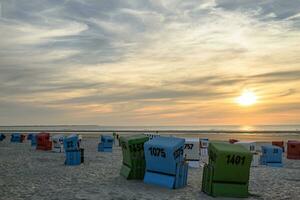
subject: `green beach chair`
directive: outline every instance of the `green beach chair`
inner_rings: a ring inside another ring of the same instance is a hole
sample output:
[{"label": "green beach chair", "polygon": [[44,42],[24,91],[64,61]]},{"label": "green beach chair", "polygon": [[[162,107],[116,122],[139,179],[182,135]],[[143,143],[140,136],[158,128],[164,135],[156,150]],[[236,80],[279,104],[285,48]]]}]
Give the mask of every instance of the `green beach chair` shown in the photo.
[{"label": "green beach chair", "polygon": [[122,149],[123,161],[120,173],[123,176],[127,179],[141,179],[141,181],[144,177],[145,171],[145,164],[144,147],[144,143],[150,139],[147,136],[143,135],[133,135],[131,136],[122,136],[120,137],[120,141]]},{"label": "green beach chair", "polygon": [[249,193],[248,192],[249,179],[251,160],[252,162],[252,156],[251,152],[244,147],[240,145],[235,145],[224,143],[218,142],[214,142],[209,144],[209,163],[204,166],[202,181],[202,191],[210,195],[215,197],[219,196],[224,197],[240,197],[238,198],[248,197]]}]

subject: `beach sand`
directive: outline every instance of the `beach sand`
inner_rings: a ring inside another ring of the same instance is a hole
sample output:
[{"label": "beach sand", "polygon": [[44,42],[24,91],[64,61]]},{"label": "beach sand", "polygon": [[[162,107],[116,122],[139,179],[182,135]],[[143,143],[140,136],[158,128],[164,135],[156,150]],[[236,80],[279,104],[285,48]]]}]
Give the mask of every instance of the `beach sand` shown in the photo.
[{"label": "beach sand", "polygon": [[[122,161],[121,147],[114,147],[113,153],[97,152],[97,147],[98,139],[85,137],[82,143],[82,145],[85,150],[85,163],[79,166],[64,166],[65,155],[62,153],[56,153],[41,151],[37,151],[32,149],[29,142],[18,144],[10,143],[8,138],[4,141],[0,142],[0,200],[7,200],[30,199],[34,200],[49,199],[68,199],[76,200],[93,199],[97,200],[104,199],[134,199],[139,200],[182,199],[215,199],[201,192],[202,168],[196,169],[189,169],[188,184],[185,188],[175,190],[171,190],[151,185],[144,184],[143,181],[127,180],[119,175]],[[251,196],[247,199],[299,199],[300,195],[300,160],[288,160],[284,158],[284,168],[275,168],[260,166],[255,168],[251,168],[249,189]]]}]

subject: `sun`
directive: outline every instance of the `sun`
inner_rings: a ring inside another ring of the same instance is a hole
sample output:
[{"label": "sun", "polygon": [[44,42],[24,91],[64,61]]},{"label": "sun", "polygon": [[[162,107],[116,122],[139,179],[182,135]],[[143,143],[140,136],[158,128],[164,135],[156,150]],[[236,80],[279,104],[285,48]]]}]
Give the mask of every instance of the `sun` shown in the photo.
[{"label": "sun", "polygon": [[256,103],[257,101],[257,97],[254,92],[248,90],[244,90],[242,94],[238,97],[237,96],[236,101],[239,105],[244,106],[250,106]]}]

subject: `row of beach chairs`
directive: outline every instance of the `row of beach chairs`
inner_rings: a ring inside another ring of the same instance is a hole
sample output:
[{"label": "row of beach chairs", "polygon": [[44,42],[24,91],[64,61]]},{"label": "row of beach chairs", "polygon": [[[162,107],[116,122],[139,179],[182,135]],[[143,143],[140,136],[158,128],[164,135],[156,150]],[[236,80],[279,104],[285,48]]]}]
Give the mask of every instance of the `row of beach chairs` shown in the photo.
[{"label": "row of beach chairs", "polygon": [[[71,136],[66,137],[63,135],[55,135],[51,137],[50,133],[44,132],[40,132],[42,133],[34,134],[28,134],[26,139],[31,141],[31,146],[37,150],[41,150],[48,151],[52,150],[54,152],[65,153],[66,157],[65,162],[66,165],[78,165],[84,162],[84,149],[80,147],[82,136],[74,134],[70,135]],[[10,142],[15,143],[22,143],[25,141],[26,135],[24,134],[16,133],[12,133],[11,136]],[[3,134],[0,134],[1,141],[7,137]]]},{"label": "row of beach chairs", "polygon": [[[142,180],[146,183],[174,189],[183,187],[187,184],[188,162],[200,161],[197,155],[201,155],[200,151],[195,151],[195,149],[201,150],[201,145],[196,145],[198,139],[189,139],[185,140],[180,138],[170,137],[153,137],[151,138],[143,136],[134,135],[132,136],[124,136],[120,138],[123,156],[123,163],[120,174],[128,179],[138,179]],[[208,162],[204,164],[202,184],[202,191],[212,196],[235,197],[248,197],[248,191],[250,168],[259,164],[274,167],[282,167],[282,148],[274,145],[263,145],[260,152],[257,151],[255,142],[244,142],[236,141],[232,144],[223,142],[210,142],[208,149]],[[300,141],[288,141],[288,149],[293,148],[298,150],[293,150],[298,156],[294,155],[293,159],[300,159]]]},{"label": "row of beach chairs", "polygon": [[[264,165],[274,167],[282,167],[282,156],[284,149],[284,143],[278,142],[273,142],[272,145],[263,145],[260,152],[254,142],[246,142],[234,140],[229,140],[229,142],[209,142],[208,139],[166,137],[148,134],[127,136],[121,136],[114,134],[113,136],[101,135],[98,147],[98,151],[103,152],[112,152],[113,146],[116,142],[116,137],[120,147],[121,145],[123,159],[120,174],[127,179],[133,179],[142,180],[148,184],[152,184],[172,189],[181,188],[187,186],[188,171],[189,167],[200,167],[203,163],[202,191],[212,196],[237,197],[248,197],[248,191],[250,168],[252,166]],[[28,134],[26,139],[31,140],[31,145],[36,147],[37,150],[47,150],[56,149],[55,152],[65,152],[66,157],[65,162],[66,165],[79,165],[84,162],[84,149],[80,147],[80,137],[75,134],[66,137],[62,135],[56,135],[51,138],[49,133]],[[300,141],[287,141],[287,153],[289,159],[300,159]],[[25,137],[16,133],[11,135],[11,142],[23,142]],[[6,137],[2,134],[0,134],[0,138]]]}]

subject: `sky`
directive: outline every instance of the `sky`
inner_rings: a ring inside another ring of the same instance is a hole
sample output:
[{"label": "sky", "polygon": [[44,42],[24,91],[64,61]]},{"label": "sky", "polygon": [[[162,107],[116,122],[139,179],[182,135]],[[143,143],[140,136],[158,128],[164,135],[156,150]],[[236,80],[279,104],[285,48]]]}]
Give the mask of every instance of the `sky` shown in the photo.
[{"label": "sky", "polygon": [[[124,125],[215,125],[300,124],[300,0],[292,0],[156,0],[0,0],[0,125],[73,124]],[[236,103],[236,99],[245,90],[253,92],[257,97],[257,102],[251,106],[242,106]]]}]

